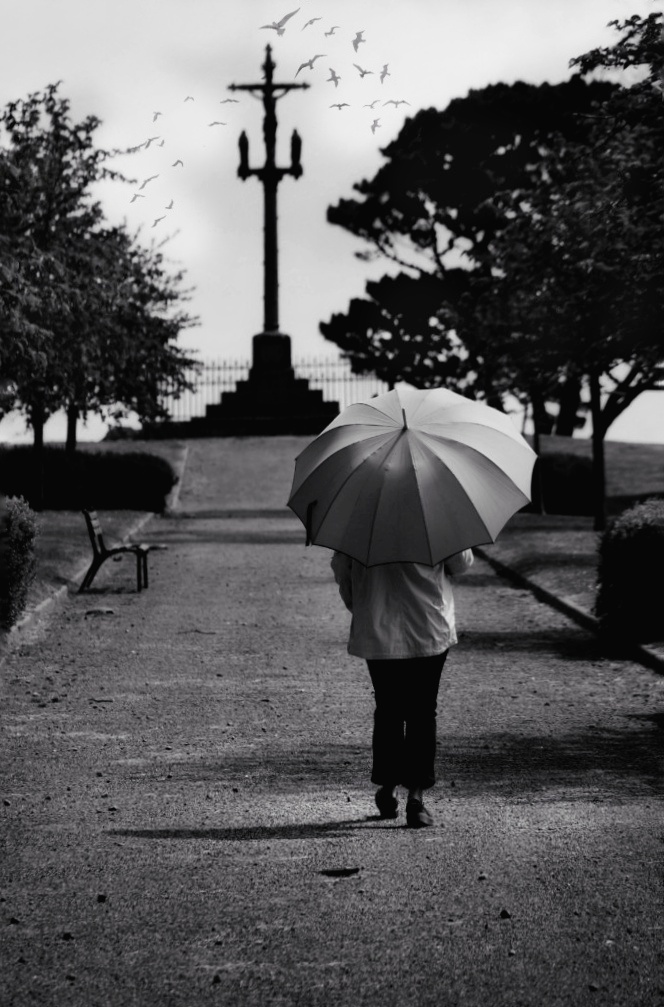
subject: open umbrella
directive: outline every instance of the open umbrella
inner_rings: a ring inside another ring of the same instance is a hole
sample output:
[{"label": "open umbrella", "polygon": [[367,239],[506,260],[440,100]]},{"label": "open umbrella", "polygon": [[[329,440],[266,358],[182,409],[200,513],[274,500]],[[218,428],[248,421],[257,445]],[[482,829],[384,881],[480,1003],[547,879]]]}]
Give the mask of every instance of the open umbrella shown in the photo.
[{"label": "open umbrella", "polygon": [[432,565],[466,548],[494,541],[510,516],[529,501],[533,466],[537,457],[506,414],[446,389],[419,390],[403,387],[347,407],[298,455],[288,504],[307,528],[307,541],[345,553],[368,566],[392,562],[416,562]]}]

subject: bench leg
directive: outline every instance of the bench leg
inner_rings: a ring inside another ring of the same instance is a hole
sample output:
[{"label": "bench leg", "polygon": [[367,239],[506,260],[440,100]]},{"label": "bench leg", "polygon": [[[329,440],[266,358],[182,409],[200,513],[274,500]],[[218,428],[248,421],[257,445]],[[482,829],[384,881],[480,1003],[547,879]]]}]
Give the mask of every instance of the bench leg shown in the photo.
[{"label": "bench leg", "polygon": [[90,587],[97,573],[104,560],[96,557],[92,562],[88,570],[85,575],[80,587],[79,588],[78,593],[82,593]]},{"label": "bench leg", "polygon": [[143,563],[143,584],[144,588],[148,589],[148,554],[149,553],[145,552],[142,557]]}]

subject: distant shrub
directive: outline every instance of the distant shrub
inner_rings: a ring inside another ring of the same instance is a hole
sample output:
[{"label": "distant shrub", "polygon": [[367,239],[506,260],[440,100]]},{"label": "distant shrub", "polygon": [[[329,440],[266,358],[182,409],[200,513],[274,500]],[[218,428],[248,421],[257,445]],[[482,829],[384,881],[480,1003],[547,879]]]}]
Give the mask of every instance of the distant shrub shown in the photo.
[{"label": "distant shrub", "polygon": [[569,452],[540,455],[538,462],[540,467],[543,499],[545,511],[550,514],[589,515],[593,514],[592,493],[592,462],[590,458]]},{"label": "distant shrub", "polygon": [[16,623],[25,609],[29,590],[35,577],[36,569],[35,545],[39,530],[35,514],[21,497],[7,499],[0,496],[0,629],[8,630]]},{"label": "distant shrub", "polygon": [[600,540],[599,548],[598,581],[595,610],[604,634],[610,638],[644,642],[664,639],[664,580],[662,574],[664,567],[664,499],[653,498],[631,508],[612,521]]},{"label": "distant shrub", "polygon": [[47,446],[43,450],[43,470],[39,474],[36,469],[35,456],[32,447],[22,445],[0,448],[0,490],[8,495],[21,495],[34,505],[38,498],[36,487],[37,479],[41,479],[43,490],[43,508],[55,510],[104,509],[122,509],[160,512],[164,510],[167,495],[178,480],[168,461],[156,455],[143,452],[87,451],[66,452],[62,447]]}]

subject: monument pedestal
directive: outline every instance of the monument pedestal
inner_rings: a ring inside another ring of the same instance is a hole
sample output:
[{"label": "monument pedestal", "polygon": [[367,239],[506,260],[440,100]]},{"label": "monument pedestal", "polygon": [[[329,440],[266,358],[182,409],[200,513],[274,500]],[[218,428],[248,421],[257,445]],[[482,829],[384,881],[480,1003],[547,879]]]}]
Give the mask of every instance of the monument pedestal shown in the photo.
[{"label": "monument pedestal", "polygon": [[262,333],[253,337],[253,363],[247,380],[239,381],[234,391],[222,393],[220,404],[207,406],[205,417],[195,418],[189,422],[194,436],[283,435],[317,435],[339,414],[339,403],[323,401],[323,391],[310,389],[308,379],[296,378],[291,362],[291,339],[283,333]]}]

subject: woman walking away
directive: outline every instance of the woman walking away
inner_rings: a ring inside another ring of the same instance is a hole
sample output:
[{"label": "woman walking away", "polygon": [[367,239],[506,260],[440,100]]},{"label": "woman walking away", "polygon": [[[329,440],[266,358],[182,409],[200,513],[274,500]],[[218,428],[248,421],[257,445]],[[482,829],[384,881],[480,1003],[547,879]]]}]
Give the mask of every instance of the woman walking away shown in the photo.
[{"label": "woman walking away", "polygon": [[368,567],[339,552],[334,553],[331,565],[343,602],[352,614],[348,653],[366,659],[375,695],[372,782],[379,786],[375,799],[381,818],[396,818],[398,814],[397,785],[407,788],[406,821],[409,827],[418,828],[433,825],[433,818],[423,803],[423,791],[434,785],[437,697],[442,670],[450,647],[457,642],[452,585],[449,576],[465,572],[473,562],[473,550],[467,549],[432,567],[417,563],[389,563]]}]

